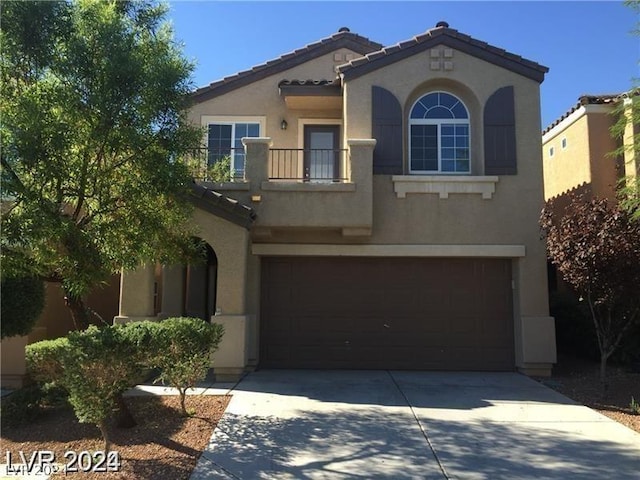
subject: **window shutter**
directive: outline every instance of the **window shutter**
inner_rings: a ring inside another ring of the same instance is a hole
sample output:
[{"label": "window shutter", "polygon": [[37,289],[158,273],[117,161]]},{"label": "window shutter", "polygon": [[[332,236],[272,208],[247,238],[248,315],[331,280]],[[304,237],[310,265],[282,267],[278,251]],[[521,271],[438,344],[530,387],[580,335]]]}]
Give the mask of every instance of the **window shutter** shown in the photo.
[{"label": "window shutter", "polygon": [[402,147],[402,109],[396,97],[384,87],[372,86],[372,135],[377,141],[373,154],[373,174],[403,174]]},{"label": "window shutter", "polygon": [[515,123],[514,90],[513,86],[508,86],[499,89],[493,93],[486,103],[484,110],[484,127],[485,175],[517,175],[517,169]]}]

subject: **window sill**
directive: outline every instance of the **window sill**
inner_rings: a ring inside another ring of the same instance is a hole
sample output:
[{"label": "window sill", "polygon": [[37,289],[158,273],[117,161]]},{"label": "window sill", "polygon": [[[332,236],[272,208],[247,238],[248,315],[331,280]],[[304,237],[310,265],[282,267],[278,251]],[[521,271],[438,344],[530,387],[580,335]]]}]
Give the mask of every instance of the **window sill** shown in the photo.
[{"label": "window sill", "polygon": [[406,198],[406,193],[434,194],[438,194],[440,199],[447,199],[450,194],[480,194],[483,199],[491,199],[495,189],[495,184],[498,182],[499,176],[437,175],[393,175],[392,180],[397,198]]}]

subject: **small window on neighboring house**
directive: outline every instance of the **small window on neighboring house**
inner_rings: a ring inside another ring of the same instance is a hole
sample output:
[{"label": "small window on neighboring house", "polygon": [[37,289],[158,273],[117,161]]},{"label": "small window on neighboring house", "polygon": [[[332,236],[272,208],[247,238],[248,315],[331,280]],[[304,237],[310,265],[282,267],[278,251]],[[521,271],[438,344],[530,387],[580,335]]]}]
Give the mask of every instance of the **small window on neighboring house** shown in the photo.
[{"label": "small window on neighboring house", "polygon": [[208,153],[207,162],[209,167],[225,157],[230,157],[231,161],[231,173],[233,178],[243,177],[244,173],[245,157],[244,147],[241,141],[243,137],[260,137],[260,123],[224,123],[210,123],[208,126]]},{"label": "small window on neighboring house", "polygon": [[566,149],[567,145],[567,139],[565,138],[564,137],[561,141],[561,145],[562,149]]},{"label": "small window on neighboring house", "polygon": [[549,156],[552,157],[554,156],[554,147],[550,147],[549,150]]},{"label": "small window on neighboring house", "polygon": [[432,92],[420,98],[411,109],[409,121],[409,145],[410,159],[409,164],[411,173],[470,173],[470,129],[468,112],[464,104],[457,97],[445,92]]}]

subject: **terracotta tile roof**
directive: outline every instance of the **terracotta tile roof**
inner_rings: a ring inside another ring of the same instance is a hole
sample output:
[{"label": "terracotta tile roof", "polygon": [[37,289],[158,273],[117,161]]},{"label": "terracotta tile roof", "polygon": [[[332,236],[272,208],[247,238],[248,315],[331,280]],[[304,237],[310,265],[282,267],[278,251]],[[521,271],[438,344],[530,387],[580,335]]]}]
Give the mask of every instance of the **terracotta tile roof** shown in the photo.
[{"label": "terracotta tile roof", "polygon": [[587,105],[598,105],[615,104],[621,99],[640,95],[640,89],[632,89],[631,91],[611,94],[584,94],[579,97],[577,103],[573,105],[570,109],[543,130],[541,135],[544,135],[581,107]]},{"label": "terracotta tile roof", "polygon": [[290,95],[295,96],[301,95],[304,96],[342,96],[342,89],[340,80],[337,78],[333,80],[322,79],[324,80],[283,80],[277,84],[281,95],[286,96]]},{"label": "terracotta tile roof", "polygon": [[195,102],[200,102],[223,94],[269,76],[291,68],[303,63],[341,48],[347,48],[361,55],[381,49],[384,46],[367,38],[351,32],[346,28],[342,28],[337,33],[271,60],[252,68],[224,78],[194,91],[191,96]]},{"label": "terracotta tile roof", "polygon": [[311,79],[305,80],[300,80],[296,79],[290,80],[285,79],[278,83],[278,87],[287,86],[320,86],[335,85],[339,85],[340,82],[336,79],[330,80],[326,79],[316,80]]},{"label": "terracotta tile roof", "polygon": [[446,22],[439,22],[437,26],[411,39],[366,55],[337,67],[338,72],[344,75],[344,79],[356,78],[369,72],[441,44],[451,47],[513,71],[540,82],[544,80],[544,74],[548,72],[548,68],[544,66],[478,40],[449,27]]},{"label": "terracotta tile roof", "polygon": [[190,186],[190,200],[196,207],[204,210],[224,219],[248,229],[250,228],[256,217],[255,211],[251,208],[233,199],[213,190],[198,184],[194,181]]}]

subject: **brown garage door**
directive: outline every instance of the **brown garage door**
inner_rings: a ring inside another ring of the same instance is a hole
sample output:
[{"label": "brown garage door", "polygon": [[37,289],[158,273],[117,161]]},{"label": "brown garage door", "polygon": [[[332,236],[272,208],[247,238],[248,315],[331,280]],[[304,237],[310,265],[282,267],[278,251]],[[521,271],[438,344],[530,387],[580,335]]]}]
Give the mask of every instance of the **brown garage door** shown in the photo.
[{"label": "brown garage door", "polygon": [[330,257],[263,257],[262,262],[261,331],[260,366],[278,368],[429,369],[434,370],[510,370],[514,369],[513,328],[510,261],[505,259],[450,259]]}]

